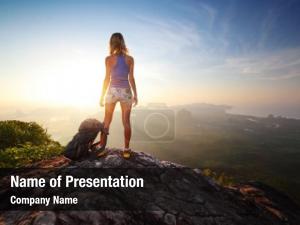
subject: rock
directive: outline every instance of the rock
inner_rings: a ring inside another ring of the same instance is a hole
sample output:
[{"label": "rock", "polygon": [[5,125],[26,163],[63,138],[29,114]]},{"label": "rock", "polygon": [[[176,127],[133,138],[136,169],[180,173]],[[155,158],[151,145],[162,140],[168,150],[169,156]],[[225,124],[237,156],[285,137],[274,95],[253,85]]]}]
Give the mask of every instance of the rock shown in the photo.
[{"label": "rock", "polygon": [[[210,225],[259,225],[263,224],[286,225],[300,225],[300,209],[298,205],[292,201],[289,197],[278,191],[264,184],[256,182],[250,182],[237,185],[230,187],[223,187],[217,184],[211,179],[205,177],[200,169],[189,169],[182,175],[186,176],[178,178],[175,169],[183,169],[187,167],[166,161],[161,161],[146,153],[140,152],[134,152],[133,157],[128,160],[122,158],[121,153],[119,149],[108,149],[106,157],[97,158],[90,158],[80,161],[71,161],[63,157],[58,157],[36,163],[34,166],[50,168],[51,173],[55,173],[55,169],[59,168],[60,172],[72,168],[128,168],[127,173],[133,175],[137,172],[129,168],[174,168],[171,170],[167,170],[155,178],[161,183],[163,188],[157,192],[154,201],[152,196],[142,195],[142,193],[132,196],[132,202],[143,201],[147,207],[148,211],[121,210],[83,211],[5,211],[0,212],[0,224],[15,225],[50,225],[54,224],[63,225],[75,224],[96,225],[123,225],[127,224],[134,225],[138,225],[142,224],[147,225],[174,225],[172,224],[189,225],[203,224]],[[103,196],[95,196],[91,195],[90,198],[99,198],[99,204],[104,201]],[[79,195],[85,195],[88,201],[88,193],[73,193]],[[121,198],[118,204],[130,204],[130,202],[124,203]],[[117,194],[116,198],[121,197]]]},{"label": "rock", "polygon": [[176,217],[173,215],[169,213],[166,213],[164,216],[164,220],[165,224],[170,225],[176,225]]},{"label": "rock", "polygon": [[53,212],[46,212],[48,211],[40,213],[37,217],[36,216],[33,222],[33,225],[55,225],[56,221],[56,214]]}]

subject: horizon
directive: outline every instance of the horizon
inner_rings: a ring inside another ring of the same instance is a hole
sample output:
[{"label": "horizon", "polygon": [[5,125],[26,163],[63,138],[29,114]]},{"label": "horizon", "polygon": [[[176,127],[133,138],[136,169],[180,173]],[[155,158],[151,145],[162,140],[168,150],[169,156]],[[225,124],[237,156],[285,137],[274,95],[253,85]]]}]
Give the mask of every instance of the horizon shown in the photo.
[{"label": "horizon", "polygon": [[[265,118],[271,115],[275,117],[279,117],[289,119],[295,119],[300,120],[300,116],[296,113],[297,114],[288,114],[280,113],[281,110],[270,112],[264,108],[262,108],[259,110],[251,111],[251,109],[239,108],[226,104],[213,104],[205,102],[196,102],[185,104],[174,104],[170,105],[162,102],[151,102],[144,104],[140,104],[132,110],[136,109],[153,108],[157,103],[159,108],[164,104],[164,107],[176,110],[179,109],[186,109],[192,106],[200,106],[198,113],[205,108],[201,108],[201,106],[216,107],[223,107],[225,113],[233,115],[239,115],[252,117]],[[56,111],[67,112],[78,112],[82,113],[86,115],[92,115],[104,113],[104,108],[93,106],[88,107],[65,105],[64,106],[58,105],[53,106],[45,105],[28,105],[24,107],[13,107],[9,106],[5,107],[0,107],[0,120],[10,120],[14,118],[19,119],[25,116],[31,117],[33,113],[41,111],[51,112]],[[117,106],[115,110],[116,111],[120,112],[121,108]]]},{"label": "horizon", "polygon": [[97,109],[104,75],[104,59],[108,52],[108,41],[111,34],[117,31],[123,33],[127,45],[135,60],[135,74],[141,106],[151,102],[165,102],[169,105],[191,104],[197,102],[204,102],[217,105],[227,104],[233,107],[232,112],[257,116],[265,116],[271,114],[300,119],[300,32],[298,23],[300,12],[300,2],[294,1],[250,1],[225,1],[221,2],[209,1],[130,1],[126,2],[120,1],[101,2],[97,1],[42,1],[0,1],[0,56],[2,63],[0,67],[0,85],[1,91],[0,108],[11,111],[42,107],[72,107]]}]

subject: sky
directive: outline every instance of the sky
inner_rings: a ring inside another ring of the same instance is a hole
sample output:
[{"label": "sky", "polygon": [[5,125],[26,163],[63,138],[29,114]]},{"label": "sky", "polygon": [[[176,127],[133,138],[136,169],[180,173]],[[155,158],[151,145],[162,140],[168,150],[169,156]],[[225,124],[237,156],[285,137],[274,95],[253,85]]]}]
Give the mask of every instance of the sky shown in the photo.
[{"label": "sky", "polygon": [[271,114],[300,118],[300,1],[284,0],[255,0],[249,1],[239,0],[210,1],[195,0],[110,1],[75,0],[71,1],[26,1],[0,0],[0,108],[21,108],[27,106],[63,106],[98,107],[99,99],[105,70],[104,60],[108,53],[108,42],[112,33],[119,32],[123,34],[130,53],[135,58],[135,74],[140,104],[145,105],[150,102],[163,102],[170,105],[200,102],[231,105],[236,112],[263,116]]}]

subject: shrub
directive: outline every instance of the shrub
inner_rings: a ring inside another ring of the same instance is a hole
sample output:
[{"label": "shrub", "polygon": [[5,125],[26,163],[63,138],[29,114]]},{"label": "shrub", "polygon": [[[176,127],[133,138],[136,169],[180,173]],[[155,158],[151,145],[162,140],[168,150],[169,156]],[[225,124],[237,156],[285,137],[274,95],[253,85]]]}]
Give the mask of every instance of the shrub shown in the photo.
[{"label": "shrub", "polygon": [[17,147],[23,145],[27,143],[31,143],[33,145],[39,145],[48,144],[52,141],[49,134],[46,133],[48,132],[41,127],[41,126],[34,122],[25,122],[14,120],[8,120],[6,121],[0,121],[0,149],[4,149],[13,147]]},{"label": "shrub", "polygon": [[217,183],[222,186],[230,186],[234,184],[235,183],[233,177],[227,176],[223,173],[223,172],[219,174],[211,170],[211,169],[206,168],[204,169],[203,170],[203,175],[211,178]]},{"label": "shrub", "polygon": [[30,163],[41,160],[50,158],[61,154],[63,150],[63,148],[59,143],[53,142],[47,145],[43,145],[35,146],[29,143],[23,145],[19,147],[15,147],[7,148],[4,150],[0,151],[0,168],[14,168],[21,167]]},{"label": "shrub", "polygon": [[21,167],[27,164],[37,161],[50,158],[61,154],[64,148],[57,142],[51,139],[49,134],[46,133],[48,132],[35,122],[25,122],[12,120],[10,121],[0,121],[0,168],[12,168]]}]

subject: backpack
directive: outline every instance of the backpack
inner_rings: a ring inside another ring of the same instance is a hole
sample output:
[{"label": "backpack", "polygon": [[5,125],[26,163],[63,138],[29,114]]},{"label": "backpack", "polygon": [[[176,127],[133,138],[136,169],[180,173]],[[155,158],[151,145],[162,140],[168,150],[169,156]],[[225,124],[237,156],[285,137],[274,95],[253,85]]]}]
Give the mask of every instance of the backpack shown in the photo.
[{"label": "backpack", "polygon": [[80,125],[78,131],[73,138],[67,145],[64,152],[64,156],[68,158],[73,160],[77,160],[88,156],[89,154],[89,150],[92,146],[95,139],[100,131],[102,132],[104,128],[103,123],[95,119],[85,119]]}]

